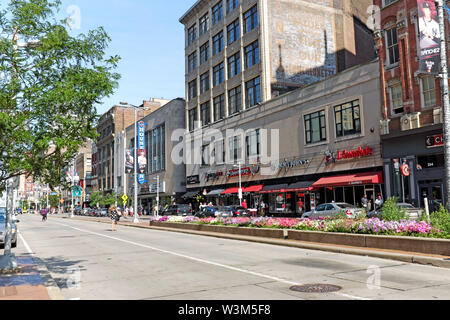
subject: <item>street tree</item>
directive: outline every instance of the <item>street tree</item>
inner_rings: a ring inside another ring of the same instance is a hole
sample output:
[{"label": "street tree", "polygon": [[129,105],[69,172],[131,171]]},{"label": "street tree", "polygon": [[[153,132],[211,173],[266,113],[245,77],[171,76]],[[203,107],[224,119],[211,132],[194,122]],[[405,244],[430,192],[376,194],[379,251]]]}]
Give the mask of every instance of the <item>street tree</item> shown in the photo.
[{"label": "street tree", "polygon": [[61,0],[10,0],[6,7],[0,4],[0,191],[4,190],[6,180],[23,174],[32,175],[53,189],[57,186],[68,184],[64,177],[64,170],[82,145],[89,139],[96,139],[95,127],[97,118],[96,105],[101,103],[102,99],[112,94],[117,87],[120,76],[115,71],[120,58],[116,56],[107,58],[105,52],[111,39],[102,27],[72,37],[69,25],[69,19],[57,20],[56,15],[61,6]]}]

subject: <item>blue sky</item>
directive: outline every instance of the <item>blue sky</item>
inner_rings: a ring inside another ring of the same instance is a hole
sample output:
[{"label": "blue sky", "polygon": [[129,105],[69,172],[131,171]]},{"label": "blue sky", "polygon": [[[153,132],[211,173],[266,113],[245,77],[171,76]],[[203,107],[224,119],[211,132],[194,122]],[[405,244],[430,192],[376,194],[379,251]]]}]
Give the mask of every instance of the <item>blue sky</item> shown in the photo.
[{"label": "blue sky", "polygon": [[[195,0],[171,0],[167,1],[151,0],[63,0],[60,15],[65,17],[72,16],[76,19],[76,7],[80,13],[80,21],[73,20],[75,27],[72,34],[85,33],[102,25],[112,40],[108,50],[108,56],[119,55],[122,59],[117,70],[122,76],[119,85],[113,96],[105,99],[102,105],[97,106],[99,115],[105,112],[112,106],[122,101],[137,105],[141,104],[143,100],[148,100],[150,97],[172,99],[185,96],[184,78],[185,74],[184,55],[184,28],[178,19],[194,4]],[[80,28],[76,28],[78,23]]]}]

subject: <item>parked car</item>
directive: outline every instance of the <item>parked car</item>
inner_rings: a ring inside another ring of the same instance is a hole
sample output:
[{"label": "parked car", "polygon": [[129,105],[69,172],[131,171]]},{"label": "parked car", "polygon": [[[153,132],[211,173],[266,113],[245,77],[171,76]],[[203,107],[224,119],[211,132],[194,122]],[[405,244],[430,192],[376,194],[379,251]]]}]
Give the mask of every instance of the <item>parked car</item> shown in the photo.
[{"label": "parked car", "polygon": [[215,212],[215,214],[214,212],[215,217],[220,217],[224,218],[229,217],[233,217],[235,212],[232,206],[219,206]]},{"label": "parked car", "polygon": [[[4,248],[5,243],[6,239],[6,207],[4,211],[3,209],[2,211],[3,207],[0,212],[0,248]],[[12,220],[12,227],[11,225],[12,234],[11,247],[15,248],[16,246],[17,248],[17,230],[16,223],[19,223],[20,221],[14,218]]]},{"label": "parked car", "polygon": [[238,217],[246,217],[249,215],[249,211],[243,207],[238,205],[235,205],[231,206],[226,206],[231,209],[233,213],[233,216]]},{"label": "parked car", "polygon": [[101,208],[96,211],[96,216],[99,217],[107,217],[109,213],[107,208]]},{"label": "parked car", "polygon": [[[423,210],[415,207],[411,204],[407,203],[398,203],[397,205],[402,209],[406,211],[406,214],[408,219],[419,220],[422,216]],[[383,217],[383,206],[380,208],[367,213],[367,217],[370,218],[377,218],[382,219]]]},{"label": "parked car", "polygon": [[340,213],[344,212],[349,218],[355,218],[363,213],[362,209],[360,209],[353,205],[346,203],[326,203],[316,206],[315,210],[307,212],[302,215],[302,218],[307,218],[330,217],[337,217]]},{"label": "parked car", "polygon": [[169,205],[167,208],[163,209],[161,215],[166,216],[172,215],[183,216],[187,216],[191,214],[193,212],[192,211],[191,207],[187,204],[177,204],[173,205]]},{"label": "parked car", "polygon": [[197,212],[195,213],[195,217],[203,218],[214,217],[215,217],[215,213],[218,209],[218,207],[216,206],[206,206],[208,207],[204,207]]}]

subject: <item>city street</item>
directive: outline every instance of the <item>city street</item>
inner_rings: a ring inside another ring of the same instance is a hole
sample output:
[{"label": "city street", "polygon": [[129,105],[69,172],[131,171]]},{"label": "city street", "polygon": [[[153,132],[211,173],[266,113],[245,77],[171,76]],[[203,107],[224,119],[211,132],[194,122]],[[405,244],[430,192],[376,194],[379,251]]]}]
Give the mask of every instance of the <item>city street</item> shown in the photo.
[{"label": "city street", "polygon": [[[121,226],[117,232],[110,231],[111,225],[96,222],[73,220],[50,216],[47,222],[42,223],[40,215],[20,215],[18,248],[12,251],[18,256],[25,256],[32,253],[34,258],[44,263],[66,299],[81,300],[133,300],[146,299],[169,300],[286,300],[296,299],[317,300],[325,299],[330,300],[441,300],[450,298],[450,269],[404,263],[396,261],[315,251],[178,233]],[[329,293],[303,293],[290,290],[293,285],[324,284],[343,287],[340,291]]]}]

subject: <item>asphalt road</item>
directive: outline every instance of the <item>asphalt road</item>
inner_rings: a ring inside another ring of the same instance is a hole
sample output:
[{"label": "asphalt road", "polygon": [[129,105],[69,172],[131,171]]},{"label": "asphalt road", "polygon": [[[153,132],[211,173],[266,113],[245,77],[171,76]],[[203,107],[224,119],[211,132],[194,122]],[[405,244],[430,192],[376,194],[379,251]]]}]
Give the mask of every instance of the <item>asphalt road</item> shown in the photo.
[{"label": "asphalt road", "polygon": [[[50,217],[44,224],[38,215],[21,215],[20,219],[18,248],[12,251],[17,255],[31,254],[44,263],[66,299],[97,300],[138,300],[142,299],[173,300],[283,300],[299,299],[314,300],[436,300],[450,299],[450,270],[446,269],[374,258],[339,254],[186,234],[120,226],[118,232],[111,232],[109,224]],[[324,284],[339,286],[342,290],[332,293],[306,293],[289,290],[293,285]]]}]

